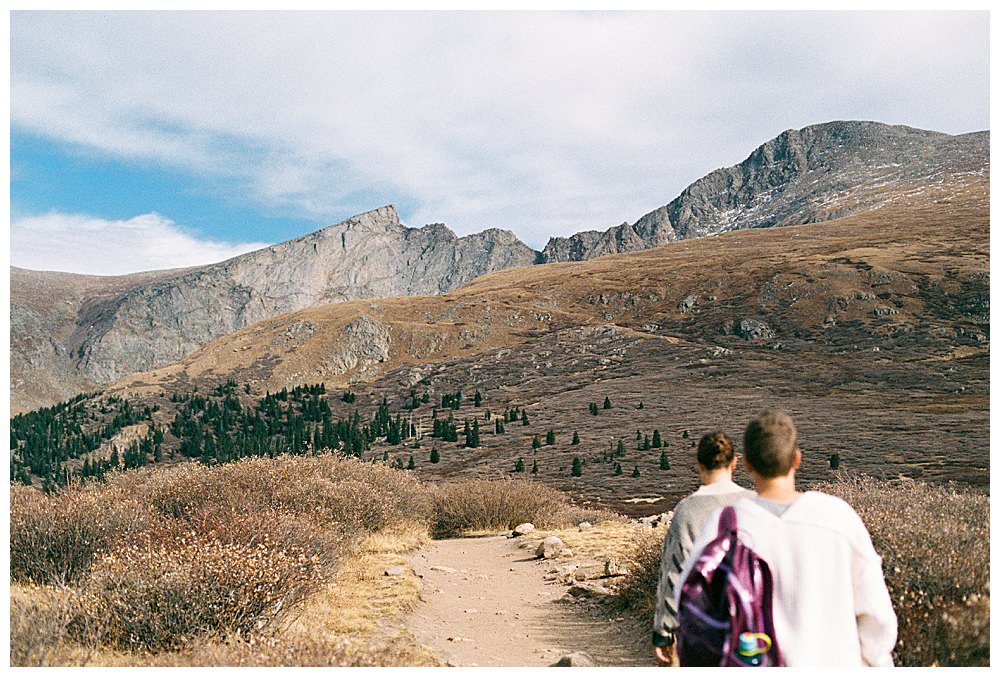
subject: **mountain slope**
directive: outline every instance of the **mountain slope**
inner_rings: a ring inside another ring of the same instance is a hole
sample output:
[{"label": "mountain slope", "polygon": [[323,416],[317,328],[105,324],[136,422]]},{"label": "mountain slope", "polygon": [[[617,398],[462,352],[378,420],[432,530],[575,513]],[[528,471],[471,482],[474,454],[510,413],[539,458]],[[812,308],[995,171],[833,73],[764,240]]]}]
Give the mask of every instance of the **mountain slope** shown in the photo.
[{"label": "mountain slope", "polygon": [[414,229],[403,226],[392,206],[374,210],[303,237],[210,266],[116,278],[106,283],[78,276],[12,270],[11,392],[13,412],[40,406],[134,373],[168,365],[226,334],[288,311],[357,299],[442,294],[489,272],[544,262],[587,260],[610,253],[639,251],[670,242],[737,229],[787,225],[824,220],[902,201],[922,200],[922,192],[933,189],[943,198],[979,181],[988,174],[988,132],[957,136],[864,122],[835,122],[787,132],[760,147],[740,165],[714,172],[690,186],[677,199],[631,224],[551,240],[542,253],[534,252],[509,232],[495,229],[460,238],[440,223]]},{"label": "mountain slope", "polygon": [[946,180],[953,186],[969,176],[981,174],[989,164],[989,132],[982,132],[957,136],[872,122],[842,121],[811,126],[800,130],[789,130],[758,148],[739,165],[715,171],[686,188],[674,201],[641,217],[635,224],[623,224],[604,232],[588,231],[565,238],[551,238],[541,255],[544,261],[580,261],[611,253],[635,251],[679,240],[741,229],[803,224],[835,218],[878,206]]},{"label": "mountain slope", "polygon": [[[76,302],[59,316],[43,317],[16,300],[11,309],[15,328],[12,367],[15,385],[43,380],[46,373],[62,373],[72,383],[107,384],[127,374],[170,364],[218,337],[277,314],[315,305],[354,299],[441,293],[494,270],[535,263],[536,254],[509,232],[495,229],[460,238],[440,223],[418,229],[403,227],[393,206],[360,215],[306,236],[212,265],[171,274],[154,275],[131,285],[110,285],[99,295],[86,285],[71,294]],[[30,359],[33,340],[53,344],[45,359]],[[61,295],[64,288],[53,285],[52,295]],[[51,274],[33,273],[34,280]],[[12,297],[21,298],[16,288]]]}]

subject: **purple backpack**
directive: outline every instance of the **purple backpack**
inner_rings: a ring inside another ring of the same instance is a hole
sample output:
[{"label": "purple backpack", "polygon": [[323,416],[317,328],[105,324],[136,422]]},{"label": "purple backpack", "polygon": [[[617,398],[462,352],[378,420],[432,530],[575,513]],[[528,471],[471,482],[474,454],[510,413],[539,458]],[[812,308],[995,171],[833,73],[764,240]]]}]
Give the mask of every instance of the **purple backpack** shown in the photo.
[{"label": "purple backpack", "polygon": [[739,541],[735,509],[730,506],[724,508],[719,519],[717,536],[703,550],[681,588],[678,612],[678,656],[682,666],[755,666],[768,667],[784,665],[774,633],[772,613],[772,578],[768,563]]}]

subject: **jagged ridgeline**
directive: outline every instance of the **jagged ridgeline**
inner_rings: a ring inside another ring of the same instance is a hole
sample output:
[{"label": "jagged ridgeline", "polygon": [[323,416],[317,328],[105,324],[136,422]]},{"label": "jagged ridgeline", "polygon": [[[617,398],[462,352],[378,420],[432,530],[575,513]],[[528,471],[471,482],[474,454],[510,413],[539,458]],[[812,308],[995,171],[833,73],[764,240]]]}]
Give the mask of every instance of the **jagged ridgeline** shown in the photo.
[{"label": "jagged ridgeline", "polygon": [[125,376],[171,364],[220,337],[283,313],[349,300],[442,294],[488,273],[542,263],[589,260],[609,254],[645,250],[671,242],[737,230],[822,222],[904,200],[919,199],[928,187],[946,185],[952,190],[988,172],[989,132],[953,135],[870,122],[842,121],[789,130],[761,146],[740,164],[713,171],[684,190],[678,197],[634,221],[601,231],[589,230],[551,239],[542,251],[534,251],[507,230],[490,229],[460,238],[441,223],[413,229],[402,224],[393,206],[378,208],[302,237],[209,266],[106,278],[11,269],[11,406],[14,413],[46,405],[111,384]]}]

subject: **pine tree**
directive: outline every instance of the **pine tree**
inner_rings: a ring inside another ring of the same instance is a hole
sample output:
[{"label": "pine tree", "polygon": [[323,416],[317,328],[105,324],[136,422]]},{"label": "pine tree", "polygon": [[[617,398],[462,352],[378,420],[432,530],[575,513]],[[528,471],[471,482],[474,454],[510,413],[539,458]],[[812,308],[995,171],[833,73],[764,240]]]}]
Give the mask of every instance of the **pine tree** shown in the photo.
[{"label": "pine tree", "polygon": [[623,474],[622,472],[622,468],[620,464],[616,462],[614,465],[614,475],[618,476]]},{"label": "pine tree", "polygon": [[612,407],[611,401],[610,401],[609,397],[606,396],[606,397],[603,404],[603,408],[606,409],[611,409]]},{"label": "pine tree", "polygon": [[633,478],[637,478],[640,477],[640,471],[638,467],[638,465],[637,464],[634,468],[632,475]]},{"label": "pine tree", "polygon": [[641,400],[637,408],[640,410],[644,409],[644,404]]},{"label": "pine tree", "polygon": [[571,476],[576,477],[582,476],[582,470],[583,466],[579,457],[574,457],[572,463]]},{"label": "pine tree", "polygon": [[573,445],[577,445],[580,443],[580,439],[578,434],[575,430],[573,436],[571,443]]},{"label": "pine tree", "polygon": [[482,397],[481,393],[477,390],[475,393],[474,398],[474,403],[475,407],[480,407],[482,403]]},{"label": "pine tree", "polygon": [[414,458],[411,454],[408,461],[407,468],[409,470],[413,470],[416,468]]},{"label": "pine tree", "polygon": [[618,456],[624,456],[626,452],[625,445],[623,441],[619,439],[617,446],[616,452]]},{"label": "pine tree", "polygon": [[473,447],[473,437],[470,423],[468,419],[465,419],[464,429],[463,433],[465,437],[465,447]]},{"label": "pine tree", "polygon": [[647,434],[644,438],[642,446],[642,450],[648,450],[652,447],[651,446],[650,440],[648,435]]},{"label": "pine tree", "polygon": [[478,419],[474,419],[472,423],[472,442],[471,447],[478,448],[480,445],[480,432],[479,428]]},{"label": "pine tree", "polygon": [[685,429],[682,434],[682,438],[685,439],[689,439],[689,430]]},{"label": "pine tree", "polygon": [[537,434],[533,436],[532,445],[532,449],[536,449],[540,448],[541,444],[540,440],[538,435]]},{"label": "pine tree", "polygon": [[597,416],[599,412],[598,406],[594,403],[590,403],[589,406],[589,410],[592,416]]},{"label": "pine tree", "polygon": [[514,472],[524,472],[525,468],[525,464],[523,458],[519,458],[514,467]]},{"label": "pine tree", "polygon": [[537,460],[535,460],[532,467],[531,472],[534,476],[538,474],[538,467]]},{"label": "pine tree", "polygon": [[652,444],[651,442],[653,448],[658,448],[662,447],[662,440],[660,434],[658,430],[654,430],[652,438]]},{"label": "pine tree", "polygon": [[526,411],[522,410],[521,417],[521,422],[523,426],[527,426],[529,425],[529,421],[528,416]]},{"label": "pine tree", "polygon": [[642,435],[641,431],[637,428],[635,436],[637,444],[642,442]]},{"label": "pine tree", "polygon": [[831,470],[839,470],[840,464],[841,459],[839,453],[833,453],[830,457],[829,461],[829,465]]},{"label": "pine tree", "polygon": [[551,445],[555,444],[555,434],[553,430],[549,430],[546,435],[546,445]]},{"label": "pine tree", "polygon": [[661,452],[659,466],[661,470],[670,470],[670,463],[665,450]]},{"label": "pine tree", "polygon": [[430,458],[429,459],[432,464],[437,464],[440,460],[440,454],[436,447],[432,447],[430,454]]}]

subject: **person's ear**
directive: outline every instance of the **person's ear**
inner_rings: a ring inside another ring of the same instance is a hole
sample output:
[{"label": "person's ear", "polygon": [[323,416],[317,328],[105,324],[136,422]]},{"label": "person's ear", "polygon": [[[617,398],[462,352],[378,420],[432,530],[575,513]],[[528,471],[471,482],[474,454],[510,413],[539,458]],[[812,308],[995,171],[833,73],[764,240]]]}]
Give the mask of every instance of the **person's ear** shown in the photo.
[{"label": "person's ear", "polygon": [[802,460],[802,452],[800,448],[796,448],[795,457],[793,465],[793,469],[797,469],[800,465]]},{"label": "person's ear", "polygon": [[739,457],[738,455],[734,455],[734,457],[730,465],[730,469],[731,471],[735,471],[738,465]]}]

